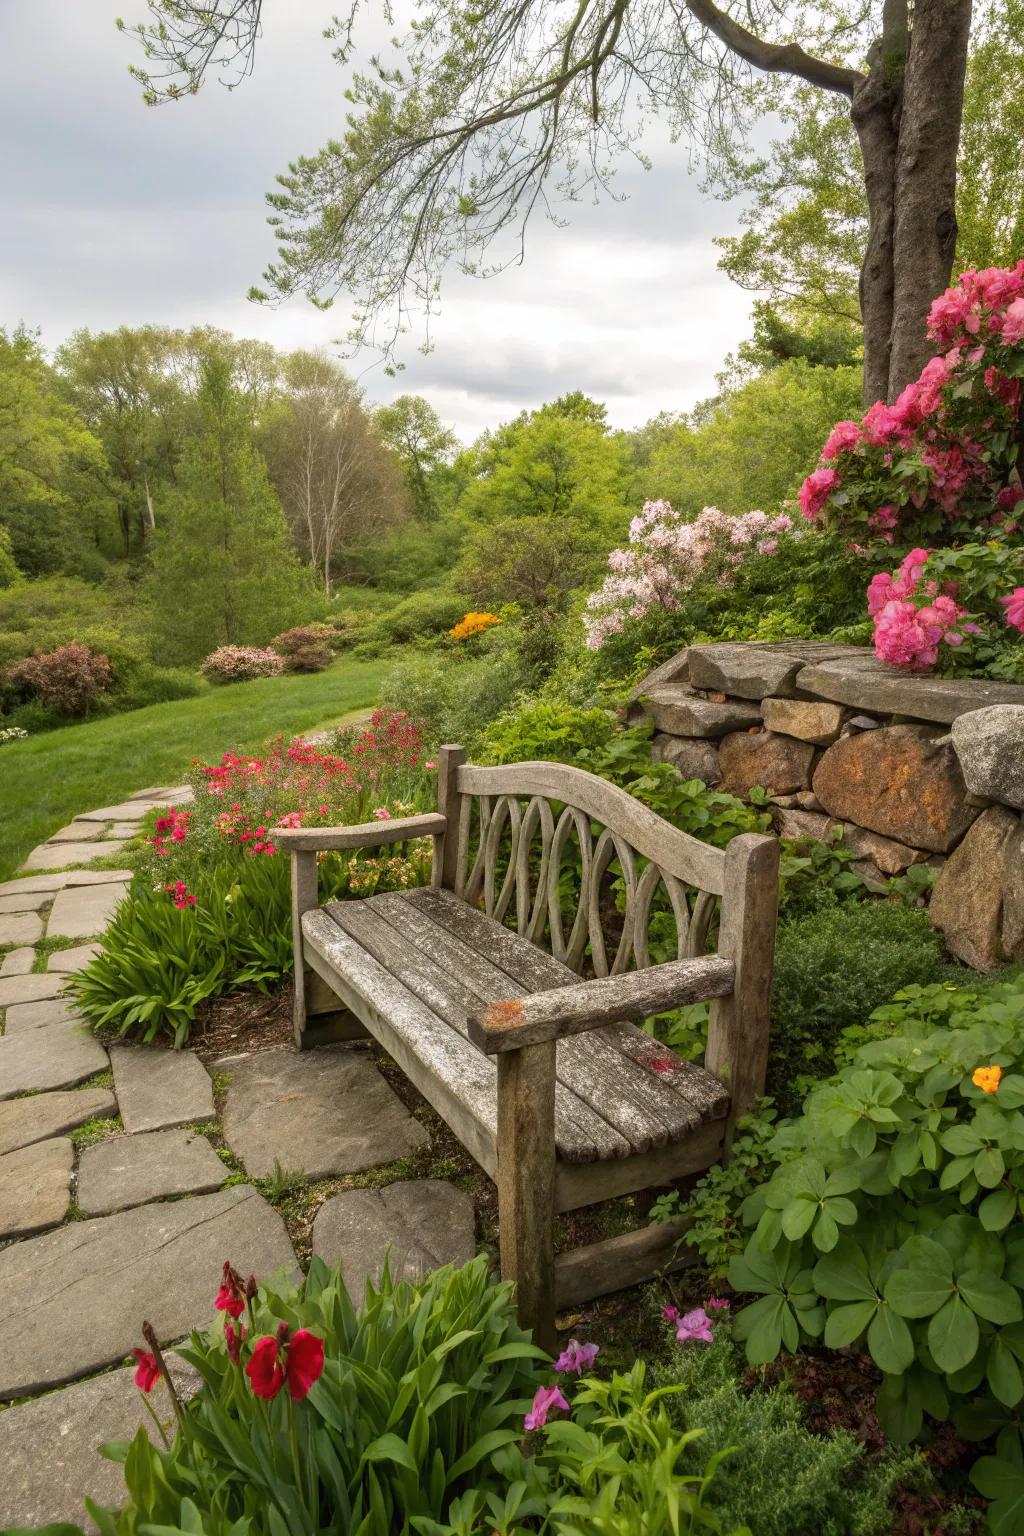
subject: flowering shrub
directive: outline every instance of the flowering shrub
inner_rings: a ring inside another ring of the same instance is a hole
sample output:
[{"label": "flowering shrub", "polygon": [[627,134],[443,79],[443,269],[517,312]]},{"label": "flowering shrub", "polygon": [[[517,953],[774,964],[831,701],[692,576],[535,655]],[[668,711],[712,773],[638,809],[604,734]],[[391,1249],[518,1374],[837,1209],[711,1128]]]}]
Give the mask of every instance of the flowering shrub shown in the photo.
[{"label": "flowering shrub", "polygon": [[202,663],[199,671],[211,681],[220,684],[226,684],[281,674],[285,665],[284,658],[269,647],[263,648],[225,645],[212,652]]},{"label": "flowering shrub", "polygon": [[25,739],[30,735],[28,731],[20,727],[11,726],[0,730],[0,746],[11,741]]},{"label": "flowering shrub", "polygon": [[771,1179],[744,1203],[744,1220],[757,1226],[743,1256],[731,1261],[729,1278],[737,1290],[760,1296],[736,1318],[751,1364],[762,1364],[810,1339],[833,1349],[863,1346],[883,1375],[876,1405],[885,1430],[894,1441],[913,1440],[928,1419],[952,1419],[963,1439],[981,1441],[998,1434],[998,1457],[983,1457],[972,1474],[979,1489],[996,1502],[989,1514],[993,1531],[1013,1530],[1013,1504],[1024,1492],[1019,1409],[1024,1399],[1024,1238],[1019,1229],[1024,1196],[1024,985],[1019,978],[981,995],[944,986],[906,988],[850,1043],[848,1067],[807,1096],[802,1117],[781,1127],[770,1147],[779,1161]]},{"label": "flowering shrub", "polygon": [[38,699],[43,705],[70,716],[86,714],[102,693],[111,686],[112,670],[107,656],[93,652],[88,645],[71,641],[48,653],[38,653],[9,665],[4,672],[5,681],[25,697]]},{"label": "flowering shrub", "polygon": [[[952,662],[965,633],[983,637],[964,652],[961,667],[984,667],[1022,629],[1013,616],[1024,618],[1024,541],[1021,530],[1024,496],[1018,460],[1022,438],[1021,379],[1024,375],[1024,263],[1011,268],[967,272],[930,307],[929,332],[940,350],[891,406],[877,401],[859,421],[838,422],[824,445],[820,465],[805,481],[798,496],[804,516],[877,544],[913,544],[911,567],[875,577],[869,593],[878,655],[891,664],[921,671]],[[1005,586],[998,592],[985,580],[940,582],[931,562],[946,547],[971,547],[976,554],[960,564],[959,578],[979,564],[988,577],[993,573],[988,551],[1000,558]],[[965,631],[965,616],[975,627]]]},{"label": "flowering shrub", "polygon": [[628,621],[642,619],[657,607],[673,613],[683,608],[685,596],[697,581],[715,577],[728,584],[739,567],[754,554],[773,555],[780,547],[780,540],[792,534],[793,520],[785,513],[772,517],[760,510],[733,517],[706,506],[694,521],[688,521],[666,501],[648,501],[630,524],[628,548],[612,550],[608,561],[611,572],[600,589],[588,598],[584,618],[587,647],[598,651],[612,635],[621,633]]},{"label": "flowering shrub", "polygon": [[483,611],[469,611],[449,632],[452,639],[461,640],[481,633],[501,622],[498,616],[492,613]]},{"label": "flowering shrub", "polygon": [[331,665],[334,658],[333,646],[337,639],[337,630],[321,623],[296,627],[277,636],[271,642],[271,648],[284,658],[285,671],[300,673],[313,673],[322,671]]}]

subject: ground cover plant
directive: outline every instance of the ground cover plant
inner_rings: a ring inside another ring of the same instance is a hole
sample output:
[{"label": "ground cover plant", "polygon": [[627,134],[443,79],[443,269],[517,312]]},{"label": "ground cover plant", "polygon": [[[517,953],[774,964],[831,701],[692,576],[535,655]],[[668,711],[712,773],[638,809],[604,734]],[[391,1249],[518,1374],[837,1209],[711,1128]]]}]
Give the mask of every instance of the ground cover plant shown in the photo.
[{"label": "ground cover plant", "polygon": [[326,674],[262,679],[237,687],[72,726],[55,736],[43,734],[8,743],[4,748],[4,812],[0,820],[0,879],[9,877],[32,848],[84,810],[114,803],[146,786],[179,783],[192,758],[219,755],[230,741],[239,752],[255,747],[279,731],[290,734],[324,725],[374,701],[384,669],[381,663],[345,661]]}]

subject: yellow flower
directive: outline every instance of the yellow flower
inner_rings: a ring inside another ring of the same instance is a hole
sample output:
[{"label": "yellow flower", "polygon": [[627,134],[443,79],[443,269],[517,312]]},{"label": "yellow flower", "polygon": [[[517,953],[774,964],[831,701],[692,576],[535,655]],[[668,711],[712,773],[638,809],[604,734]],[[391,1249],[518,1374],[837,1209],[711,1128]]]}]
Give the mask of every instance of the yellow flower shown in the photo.
[{"label": "yellow flower", "polygon": [[994,1093],[998,1088],[1002,1075],[1002,1069],[997,1065],[977,1067],[972,1076],[972,1083],[986,1093]]},{"label": "yellow flower", "polygon": [[488,612],[469,611],[449,632],[451,637],[457,639],[463,639],[482,632],[494,625],[501,622],[498,616]]}]

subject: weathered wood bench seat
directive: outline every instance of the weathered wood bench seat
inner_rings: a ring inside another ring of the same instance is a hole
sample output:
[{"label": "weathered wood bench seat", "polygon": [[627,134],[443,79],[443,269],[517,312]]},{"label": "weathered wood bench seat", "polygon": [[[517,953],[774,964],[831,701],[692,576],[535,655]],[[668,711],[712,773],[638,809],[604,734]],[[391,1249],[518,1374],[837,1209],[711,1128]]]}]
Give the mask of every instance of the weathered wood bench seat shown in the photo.
[{"label": "weathered wood bench seat", "polygon": [[[778,851],[774,838],[741,835],[723,852],[679,832],[619,789],[581,770],[541,762],[486,769],[467,765],[459,748],[441,753],[439,813],[361,827],[286,831],[280,839],[292,849],[296,961],[296,1040],[300,1046],[326,1035],[370,1032],[498,1184],[502,1271],[517,1281],[521,1317],[550,1343],[555,1304],[605,1290],[598,1244],[583,1267],[552,1256],[554,1214],[700,1172],[723,1155],[732,1122],[764,1087],[769,990],[776,912]],[[381,845],[428,835],[435,839],[433,886],[318,906],[316,851]],[[632,1022],[703,999],[713,1001],[706,1068],[687,1063]],[[651,965],[647,933],[655,891],[661,885],[674,923],[676,959]],[[565,859],[575,860],[579,905],[571,924],[562,912]],[[717,952],[705,952],[717,918]]]}]

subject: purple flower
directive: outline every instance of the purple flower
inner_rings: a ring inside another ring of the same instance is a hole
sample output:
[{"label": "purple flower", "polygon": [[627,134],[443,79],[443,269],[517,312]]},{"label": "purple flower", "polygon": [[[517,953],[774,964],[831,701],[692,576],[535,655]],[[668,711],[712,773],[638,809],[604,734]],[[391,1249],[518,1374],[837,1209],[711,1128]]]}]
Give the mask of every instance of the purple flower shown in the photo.
[{"label": "purple flower", "polygon": [[580,1375],[591,1368],[599,1350],[599,1346],[592,1344],[580,1344],[576,1339],[571,1339],[567,1347],[556,1360],[555,1371],[563,1373],[573,1373]]},{"label": "purple flower", "polygon": [[676,1337],[678,1341],[683,1342],[698,1341],[713,1342],[713,1335],[711,1327],[711,1321],[703,1307],[698,1307],[685,1314],[679,1319],[676,1329]]},{"label": "purple flower", "polygon": [[539,1388],[536,1392],[531,1410],[525,1415],[524,1426],[528,1432],[545,1426],[549,1411],[556,1408],[568,1411],[569,1405],[559,1389],[553,1386]]},{"label": "purple flower", "polygon": [[669,1322],[675,1322],[679,1316],[679,1312],[677,1307],[673,1305],[667,1305],[662,1307],[661,1312],[663,1319]]},{"label": "purple flower", "polygon": [[715,1296],[708,1298],[707,1307],[713,1310],[725,1310],[730,1308],[730,1300],[727,1298],[722,1298]]}]

